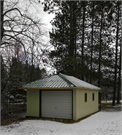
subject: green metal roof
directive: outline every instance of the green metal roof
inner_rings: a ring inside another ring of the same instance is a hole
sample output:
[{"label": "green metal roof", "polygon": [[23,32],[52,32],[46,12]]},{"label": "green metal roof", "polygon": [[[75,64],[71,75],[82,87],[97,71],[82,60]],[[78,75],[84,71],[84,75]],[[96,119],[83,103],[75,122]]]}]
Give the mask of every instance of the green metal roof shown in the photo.
[{"label": "green metal roof", "polygon": [[23,84],[21,88],[27,88],[25,89],[32,88],[41,88],[39,89],[44,88],[63,88],[78,87],[82,88],[95,89],[100,90],[100,88],[86,82],[72,76],[65,75],[60,73],[61,74],[54,75],[47,77],[44,78],[30,83],[24,85]]},{"label": "green metal roof", "polygon": [[61,74],[60,75],[67,80],[69,80],[72,84],[73,85],[76,87],[87,88],[92,89],[96,89],[100,90],[101,88],[98,87],[86,82],[79,79],[75,77]]}]

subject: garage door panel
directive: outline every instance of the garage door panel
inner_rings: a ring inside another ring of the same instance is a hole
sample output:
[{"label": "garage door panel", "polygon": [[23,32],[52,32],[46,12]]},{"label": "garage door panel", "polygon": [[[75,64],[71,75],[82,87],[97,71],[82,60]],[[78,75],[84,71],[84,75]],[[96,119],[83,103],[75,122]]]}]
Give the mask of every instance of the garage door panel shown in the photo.
[{"label": "garage door panel", "polygon": [[66,113],[68,114],[64,113],[59,113],[55,114],[57,113],[50,114],[47,112],[46,111],[43,117],[54,118],[60,118],[71,119],[72,118],[72,114]]},{"label": "garage door panel", "polygon": [[[57,108],[53,107],[51,107],[43,109],[42,113],[43,112],[47,112],[48,111],[52,112],[53,110],[53,112],[59,111],[63,113],[63,112],[67,113],[71,113],[72,109],[62,107],[58,108],[57,106]],[[65,112],[64,110],[65,108]],[[58,113],[59,113],[60,112],[58,112]]]},{"label": "garage door panel", "polygon": [[41,108],[41,115],[42,117],[46,117],[59,118],[72,119],[72,91],[42,91]]},{"label": "garage door panel", "polygon": [[[45,97],[47,100],[52,100],[50,99],[51,96],[55,100],[59,99],[59,100],[62,100],[62,97],[59,97],[59,95],[55,95],[55,96],[54,95],[53,96],[51,95],[50,96],[45,96]],[[70,96],[64,95],[63,94],[61,96],[63,96],[63,100],[69,100],[69,99],[73,99]],[[55,94],[55,93],[54,93]],[[56,97],[55,97],[56,96]],[[68,98],[68,99],[67,98]],[[45,100],[45,99],[44,100]]]},{"label": "garage door panel", "polygon": [[51,114],[51,115],[47,113],[48,114],[45,114],[47,118],[60,118],[67,119],[71,119],[72,115],[67,114],[66,116],[66,114],[62,115],[64,114],[56,114],[58,115],[54,114]]},{"label": "garage door panel", "polygon": [[49,105],[56,106],[54,105],[59,105],[59,103],[60,103],[61,107],[62,106],[66,105],[64,106],[68,105],[71,105],[71,102],[69,101],[64,100],[63,102],[58,102],[57,101],[59,100],[55,100],[51,101],[49,100],[47,101],[43,101],[43,104],[44,106]]}]

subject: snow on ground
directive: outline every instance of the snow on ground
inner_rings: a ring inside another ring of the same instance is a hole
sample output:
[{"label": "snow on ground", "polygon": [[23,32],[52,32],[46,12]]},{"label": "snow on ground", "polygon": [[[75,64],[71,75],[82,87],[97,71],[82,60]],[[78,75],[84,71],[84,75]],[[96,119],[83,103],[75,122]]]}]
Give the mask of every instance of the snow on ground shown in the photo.
[{"label": "snow on ground", "polygon": [[[103,101],[100,102],[103,103],[112,103],[114,101],[110,100],[106,100],[108,101],[103,100]],[[119,101],[122,103],[122,100]],[[115,102],[117,102],[116,100]]]},{"label": "snow on ground", "polygon": [[66,124],[52,121],[46,120],[26,120],[17,124],[13,124],[6,126],[2,126],[0,131],[0,135],[122,135],[122,111],[115,111],[111,112],[101,111],[79,122],[71,124]]}]

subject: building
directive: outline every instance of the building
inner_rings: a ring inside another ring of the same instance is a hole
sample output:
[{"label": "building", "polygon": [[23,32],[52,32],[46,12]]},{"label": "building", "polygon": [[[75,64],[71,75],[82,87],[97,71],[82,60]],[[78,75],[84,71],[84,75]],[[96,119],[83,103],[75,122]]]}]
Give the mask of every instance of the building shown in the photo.
[{"label": "building", "polygon": [[99,111],[99,92],[100,88],[83,81],[72,76],[65,75],[60,73],[61,74],[54,75],[35,81],[22,86],[18,89],[27,89],[27,116],[37,117],[56,118],[68,119],[77,120],[79,119],[87,116],[98,111]]}]

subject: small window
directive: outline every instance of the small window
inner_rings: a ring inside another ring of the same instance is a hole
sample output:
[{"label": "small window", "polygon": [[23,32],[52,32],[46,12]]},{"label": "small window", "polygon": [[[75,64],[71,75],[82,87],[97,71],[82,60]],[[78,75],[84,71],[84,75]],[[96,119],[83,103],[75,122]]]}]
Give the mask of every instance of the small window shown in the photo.
[{"label": "small window", "polygon": [[87,93],[85,93],[85,102],[87,102]]},{"label": "small window", "polygon": [[92,95],[92,99],[94,102],[94,92]]}]

